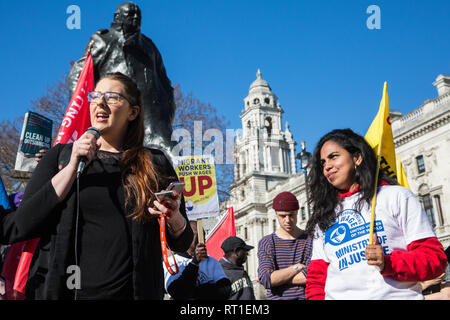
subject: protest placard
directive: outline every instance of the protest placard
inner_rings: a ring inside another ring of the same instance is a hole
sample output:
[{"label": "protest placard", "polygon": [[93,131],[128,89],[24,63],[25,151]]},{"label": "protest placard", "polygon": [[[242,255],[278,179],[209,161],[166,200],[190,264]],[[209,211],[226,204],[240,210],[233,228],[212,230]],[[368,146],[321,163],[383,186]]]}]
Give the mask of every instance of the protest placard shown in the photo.
[{"label": "protest placard", "polygon": [[19,171],[32,172],[38,163],[35,159],[35,154],[39,152],[40,149],[47,149],[51,148],[52,130],[53,121],[37,113],[29,111],[25,115],[24,121],[21,134],[19,146],[16,158],[15,170]]},{"label": "protest placard", "polygon": [[219,207],[214,160],[213,156],[187,156],[175,158],[175,170],[178,176],[179,180],[185,182],[185,188],[183,192],[186,203],[186,212],[189,220],[195,220],[217,216],[220,214]]}]

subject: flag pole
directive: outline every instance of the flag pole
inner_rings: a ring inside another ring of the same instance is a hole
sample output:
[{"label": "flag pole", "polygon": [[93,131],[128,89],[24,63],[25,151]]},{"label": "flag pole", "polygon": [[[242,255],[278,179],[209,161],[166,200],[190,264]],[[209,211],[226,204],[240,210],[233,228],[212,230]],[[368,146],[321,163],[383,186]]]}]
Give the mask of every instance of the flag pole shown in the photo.
[{"label": "flag pole", "polygon": [[201,218],[197,220],[197,225],[198,241],[199,243],[204,244],[204,239],[203,222]]},{"label": "flag pole", "polygon": [[[378,153],[377,157],[377,161],[376,172],[374,187],[374,193],[372,199],[371,212],[370,229],[369,240],[369,244],[373,244],[373,236],[374,228],[375,214],[376,198],[377,194],[378,178],[379,173],[381,156]],[[379,148],[381,151],[381,147]],[[381,145],[381,141],[380,144]]]},{"label": "flag pole", "polygon": [[[200,244],[204,244],[205,242],[204,235],[203,222],[201,218],[197,220],[197,225],[198,243]],[[194,254],[195,256],[195,253]]]},{"label": "flag pole", "polygon": [[87,50],[87,52],[91,52],[91,50],[94,44],[94,42],[95,41],[91,40],[88,45]]},{"label": "flag pole", "polygon": [[[371,213],[371,217],[369,235],[369,244],[373,244],[373,235],[374,231],[375,213],[376,201],[378,182],[379,171],[380,169],[381,157],[383,137],[382,136],[377,147],[377,153],[376,151],[377,158],[377,162],[374,183],[374,193],[372,198]],[[387,82],[384,83],[382,102],[384,104],[386,104],[387,94]],[[379,132],[383,132],[382,128],[383,122],[381,122],[379,130]],[[384,116],[382,117],[383,121],[385,121]],[[381,110],[381,105],[380,108]]]}]

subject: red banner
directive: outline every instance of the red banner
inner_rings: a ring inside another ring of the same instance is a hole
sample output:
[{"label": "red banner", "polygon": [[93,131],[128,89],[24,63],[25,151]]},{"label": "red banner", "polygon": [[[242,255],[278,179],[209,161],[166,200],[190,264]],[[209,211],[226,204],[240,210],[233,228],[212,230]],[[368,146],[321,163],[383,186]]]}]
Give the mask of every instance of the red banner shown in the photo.
[{"label": "red banner", "polygon": [[63,119],[54,144],[63,143],[70,143],[77,140],[77,138],[85,132],[91,125],[89,103],[87,97],[87,93],[94,90],[94,85],[93,62],[91,53],[89,52],[87,56],[78,80],[76,88],[71,99],[67,110]]},{"label": "red banner", "polygon": [[208,235],[205,243],[206,245],[208,255],[215,258],[215,259],[219,260],[223,257],[224,253],[221,247],[222,244],[225,239],[231,236],[236,236],[235,222],[234,213],[233,207],[229,207],[227,212]]},{"label": "red banner", "polygon": [[[90,109],[87,97],[87,93],[94,90],[94,84],[93,61],[90,51],[87,56],[78,80],[76,88],[72,96],[67,110],[63,119],[55,141],[54,145],[60,143],[64,144],[73,142],[91,126],[90,115]],[[12,246],[21,246],[22,250],[15,275],[13,289],[21,294],[25,294],[25,287],[28,279],[29,269],[34,252],[39,242],[38,238],[21,243],[15,244]],[[17,255],[17,250],[13,250]]]},{"label": "red banner", "polygon": [[35,250],[38,244],[40,239],[36,238],[35,239],[29,240],[24,243],[23,248],[17,268],[14,280],[14,284],[13,289],[21,294],[25,294],[25,289],[28,278],[29,269],[32,259]]},{"label": "red banner", "polygon": [[15,295],[13,289],[15,281],[15,277],[18,264],[26,242],[20,242],[14,244],[10,246],[6,255],[1,275],[5,281],[5,296],[6,300],[10,300],[23,299],[19,295]]}]

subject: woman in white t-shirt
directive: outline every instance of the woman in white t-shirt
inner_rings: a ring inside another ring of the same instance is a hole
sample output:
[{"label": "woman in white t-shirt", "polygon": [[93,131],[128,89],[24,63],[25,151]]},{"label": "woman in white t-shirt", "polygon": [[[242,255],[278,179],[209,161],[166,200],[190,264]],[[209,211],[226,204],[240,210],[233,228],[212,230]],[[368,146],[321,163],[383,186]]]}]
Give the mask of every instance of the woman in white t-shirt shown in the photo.
[{"label": "woman in white t-shirt", "polygon": [[[445,271],[446,257],[441,244],[436,237],[426,215],[417,199],[409,189],[396,185],[396,181],[385,174],[384,170],[380,170],[379,176],[375,177],[377,160],[372,149],[362,137],[349,129],[331,131],[320,139],[312,157],[310,173],[308,177],[313,212],[306,229],[313,237],[313,253],[307,275],[306,290],[307,299],[423,299],[419,282],[435,278]],[[374,192],[375,178],[378,182],[377,198],[375,210],[374,244],[369,245],[371,202]]]}]

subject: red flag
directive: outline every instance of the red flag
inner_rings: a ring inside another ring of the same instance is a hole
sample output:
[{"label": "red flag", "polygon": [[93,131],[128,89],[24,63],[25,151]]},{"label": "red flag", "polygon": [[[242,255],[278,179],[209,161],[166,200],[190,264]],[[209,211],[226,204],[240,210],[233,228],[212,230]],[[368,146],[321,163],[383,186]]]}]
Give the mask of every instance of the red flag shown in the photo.
[{"label": "red flag", "polygon": [[89,103],[87,97],[87,93],[94,90],[94,85],[93,62],[91,53],[89,52],[87,56],[78,80],[76,88],[70,101],[69,105],[62,122],[54,144],[63,143],[69,143],[74,141],[91,126],[89,108]]},{"label": "red flag", "polygon": [[234,213],[233,207],[229,207],[227,212],[216,225],[213,229],[208,235],[205,243],[206,245],[208,255],[215,258],[215,259],[219,260],[223,257],[224,253],[221,247],[222,244],[225,239],[231,236],[236,236],[235,222]]},{"label": "red flag", "polygon": [[15,294],[13,289],[14,285],[16,272],[19,261],[23,250],[25,245],[25,241],[17,243],[10,246],[10,247],[5,258],[4,264],[1,275],[5,280],[6,300],[12,300],[21,299],[21,297]]},{"label": "red flag", "polygon": [[23,246],[23,250],[20,257],[17,268],[14,280],[14,284],[13,289],[20,293],[25,294],[25,289],[28,278],[29,269],[32,259],[35,250],[39,242],[40,238],[37,238],[26,241]]},{"label": "red flag", "polygon": [[[94,90],[94,77],[92,56],[89,51],[78,80],[77,85],[73,94],[57,135],[54,145],[60,143],[64,144],[73,142],[91,126],[90,115],[90,109],[87,97],[87,93]],[[23,245],[23,249],[18,264],[15,276],[13,289],[23,294],[25,293],[25,287],[28,279],[29,269],[34,252],[38,244],[40,239],[36,238],[25,242],[25,244],[21,243],[13,245]]]}]

